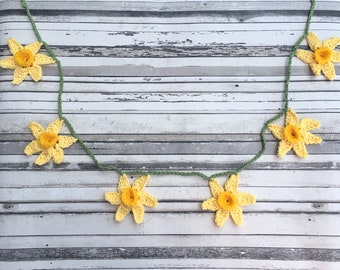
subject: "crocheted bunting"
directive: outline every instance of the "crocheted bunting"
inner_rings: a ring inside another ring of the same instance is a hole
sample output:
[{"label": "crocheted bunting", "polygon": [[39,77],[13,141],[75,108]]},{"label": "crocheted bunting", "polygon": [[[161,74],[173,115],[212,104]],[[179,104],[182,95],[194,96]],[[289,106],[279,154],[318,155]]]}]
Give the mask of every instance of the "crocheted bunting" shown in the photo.
[{"label": "crocheted bunting", "polygon": [[300,121],[299,120],[296,113],[290,108],[287,112],[285,122],[285,127],[280,126],[275,124],[269,124],[268,128],[276,138],[280,141],[277,153],[279,157],[283,157],[292,149],[298,157],[303,158],[308,157],[308,153],[305,145],[312,144],[319,144],[322,142],[322,138],[309,132],[310,131],[320,126],[319,122],[313,119],[305,118]]}]

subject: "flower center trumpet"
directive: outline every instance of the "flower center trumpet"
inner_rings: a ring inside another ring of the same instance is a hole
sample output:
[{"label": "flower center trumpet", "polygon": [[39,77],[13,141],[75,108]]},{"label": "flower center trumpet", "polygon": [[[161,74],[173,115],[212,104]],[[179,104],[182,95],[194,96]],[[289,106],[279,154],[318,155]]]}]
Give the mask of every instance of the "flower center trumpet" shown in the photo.
[{"label": "flower center trumpet", "polygon": [[130,188],[130,187],[123,190],[123,192],[121,194],[121,199],[122,203],[128,206],[133,207],[131,206],[135,206],[138,204],[139,198],[138,191],[134,188]]},{"label": "flower center trumpet", "polygon": [[293,144],[295,144],[301,141],[302,140],[302,136],[300,131],[298,127],[294,125],[290,124],[288,124],[284,129],[283,131],[284,137],[287,141]]},{"label": "flower center trumpet", "polygon": [[39,139],[38,140],[40,145],[45,149],[55,146],[58,140],[58,134],[57,134],[50,132],[43,132],[39,137]]},{"label": "flower center trumpet", "polygon": [[234,209],[238,206],[238,202],[237,198],[232,192],[228,191],[224,191],[218,195],[217,202],[220,208],[221,208],[224,210],[230,211]]},{"label": "flower center trumpet", "polygon": [[24,68],[32,66],[35,59],[35,58],[32,52],[28,50],[24,49],[21,49],[23,50],[19,50],[16,54],[15,52],[14,59],[16,64]]},{"label": "flower center trumpet", "polygon": [[333,53],[331,49],[327,47],[320,47],[314,52],[314,56],[316,63],[320,64],[321,65],[327,64],[331,61],[332,57],[332,53]]}]

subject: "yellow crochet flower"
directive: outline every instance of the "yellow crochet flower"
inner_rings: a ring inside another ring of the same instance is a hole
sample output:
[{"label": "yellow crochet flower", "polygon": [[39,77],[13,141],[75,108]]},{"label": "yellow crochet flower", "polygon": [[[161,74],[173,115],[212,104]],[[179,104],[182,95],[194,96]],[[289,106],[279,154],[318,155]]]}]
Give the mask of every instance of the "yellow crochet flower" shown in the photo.
[{"label": "yellow crochet flower", "polygon": [[318,121],[312,119],[304,118],[300,122],[296,114],[293,110],[289,109],[287,112],[285,120],[285,127],[280,126],[275,124],[270,124],[268,127],[269,129],[276,138],[280,140],[278,151],[278,157],[284,157],[288,151],[292,149],[298,157],[302,158],[306,158],[308,155],[305,145],[312,144],[319,144],[322,142],[322,138],[316,135],[311,134],[309,131],[319,127],[320,125]]},{"label": "yellow crochet flower", "polygon": [[29,128],[35,138],[32,142],[27,145],[24,151],[25,155],[31,155],[36,153],[41,152],[41,153],[35,161],[35,164],[40,165],[45,165],[52,157],[54,163],[58,164],[62,163],[64,159],[64,155],[63,148],[67,148],[77,141],[77,139],[71,136],[58,135],[62,127],[63,120],[58,119],[53,122],[44,130],[38,123],[32,122],[29,124]]},{"label": "yellow crochet flower", "polygon": [[340,38],[336,37],[331,38],[326,40],[322,42],[313,32],[309,32],[306,39],[311,51],[307,50],[303,50],[301,49],[297,50],[296,55],[299,59],[308,64],[309,64],[312,71],[315,75],[319,76],[322,72],[328,80],[333,80],[336,76],[334,65],[335,62],[340,62],[340,52],[334,50],[336,46],[340,44]]},{"label": "yellow crochet flower", "polygon": [[236,225],[240,226],[243,222],[242,210],[241,206],[253,204],[257,201],[253,195],[241,192],[238,191],[238,187],[239,175],[233,173],[226,182],[224,189],[215,178],[209,181],[210,190],[213,197],[206,200],[202,203],[202,209],[207,210],[216,211],[215,218],[215,222],[217,226],[221,227],[229,217],[229,213]]},{"label": "yellow crochet flower", "polygon": [[147,193],[143,190],[147,183],[150,177],[149,175],[144,175],[139,178],[133,183],[132,188],[127,177],[124,173],[120,178],[118,186],[118,192],[105,192],[105,200],[114,205],[118,205],[118,207],[115,216],[116,221],[121,221],[132,211],[135,222],[139,224],[143,222],[144,214],[144,205],[148,207],[156,207],[158,203],[157,199]]},{"label": "yellow crochet flower", "polygon": [[52,58],[47,56],[43,54],[38,54],[39,49],[42,45],[42,43],[38,41],[25,46],[22,46],[19,42],[12,38],[8,38],[8,44],[9,48],[13,56],[4,59],[0,61],[0,67],[7,69],[14,69],[14,78],[12,82],[14,84],[20,84],[29,74],[35,82],[41,80],[42,76],[42,70],[40,66],[41,65],[51,64],[56,62]]}]

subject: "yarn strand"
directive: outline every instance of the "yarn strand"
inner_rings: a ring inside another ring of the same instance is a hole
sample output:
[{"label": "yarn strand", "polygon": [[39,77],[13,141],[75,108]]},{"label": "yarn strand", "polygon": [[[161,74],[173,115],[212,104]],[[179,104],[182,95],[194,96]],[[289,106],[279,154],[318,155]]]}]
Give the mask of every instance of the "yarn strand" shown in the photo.
[{"label": "yarn strand", "polygon": [[[293,47],[288,57],[287,70],[284,89],[283,103],[283,107],[279,113],[265,122],[260,132],[261,148],[258,153],[249,160],[236,169],[209,175],[196,171],[187,172],[181,171],[171,170],[130,170],[126,172],[132,175],[167,175],[190,176],[197,176],[208,181],[214,178],[231,175],[232,174],[237,174],[246,169],[260,158],[266,150],[266,144],[265,133],[268,128],[268,125],[279,119],[287,113],[289,106],[289,87],[291,79],[292,69],[292,60],[297,50],[302,42],[307,36],[311,22],[315,9],[315,0],[309,0],[311,2],[308,15],[303,34],[297,41]],[[62,102],[62,98],[64,87],[64,79],[62,65],[49,45],[42,39],[38,29],[32,16],[26,0],[21,0],[21,3],[31,24],[33,30],[38,41],[42,43],[46,50],[55,61],[57,65],[59,78],[58,105],[58,117],[63,120],[65,124],[68,128],[72,136],[76,138],[85,151],[91,158],[98,169],[104,171],[114,171],[120,175],[126,173],[116,166],[110,165],[104,165],[100,163],[92,151],[78,135],[69,120],[63,115]]]}]

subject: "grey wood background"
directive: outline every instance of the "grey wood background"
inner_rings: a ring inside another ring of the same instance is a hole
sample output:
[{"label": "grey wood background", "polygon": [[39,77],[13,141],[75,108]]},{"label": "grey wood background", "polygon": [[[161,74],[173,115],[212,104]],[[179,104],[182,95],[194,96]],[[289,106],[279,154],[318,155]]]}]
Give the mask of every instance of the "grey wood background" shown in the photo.
[{"label": "grey wood background", "polygon": [[[221,229],[214,225],[214,212],[201,211],[200,204],[211,195],[206,181],[196,177],[153,176],[145,189],[159,199],[159,206],[154,209],[147,208],[143,224],[135,225],[130,214],[121,224],[114,221],[115,207],[104,202],[104,192],[116,190],[118,175],[112,172],[99,172],[79,144],[66,149],[64,164],[39,167],[33,164],[35,157],[23,156],[23,148],[33,139],[27,125],[33,120],[45,125],[57,118],[58,77],[56,66],[43,66],[44,79],[37,84],[28,79],[19,86],[11,85],[12,71],[0,69],[0,179],[0,269],[307,269],[340,269],[340,202],[339,197],[340,139],[340,65],[336,65],[337,77],[332,83],[311,75],[309,67],[293,58],[293,74],[290,89],[290,105],[300,116],[320,120],[322,127],[314,132],[324,138],[322,145],[308,146],[309,158],[302,160],[291,154],[282,159],[276,157],[277,141],[267,132],[268,145],[264,155],[240,176],[240,190],[254,194],[259,202],[244,208],[244,225],[238,228],[229,219]],[[302,35],[310,1],[161,1],[113,1],[103,0],[49,1],[29,0],[29,5],[43,39],[51,46],[62,63],[65,77],[64,113],[81,137],[103,163],[115,164],[124,169],[155,169],[198,170],[209,174],[236,168],[253,156],[260,148],[259,132],[265,120],[277,114],[281,108],[288,53],[296,41]],[[23,44],[34,42],[35,38],[19,1],[1,0],[0,5],[0,55],[8,58],[7,39],[12,36]],[[318,0],[311,28],[322,40],[339,35],[340,1]],[[219,178],[221,184],[227,179]]]}]

